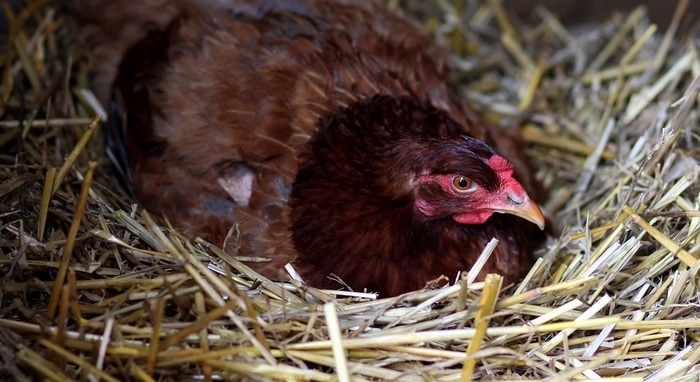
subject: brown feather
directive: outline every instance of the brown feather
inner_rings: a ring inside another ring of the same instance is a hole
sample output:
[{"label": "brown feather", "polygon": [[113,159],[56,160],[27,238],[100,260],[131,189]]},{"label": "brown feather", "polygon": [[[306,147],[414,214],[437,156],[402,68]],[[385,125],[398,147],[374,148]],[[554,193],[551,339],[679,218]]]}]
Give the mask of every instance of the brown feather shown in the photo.
[{"label": "brown feather", "polygon": [[[502,242],[485,272],[501,272],[509,283],[516,280],[529,265],[532,252],[545,236],[535,226],[511,215],[496,214],[481,226],[460,225],[449,218],[428,219],[417,211],[413,203],[415,192],[405,180],[415,177],[422,168],[445,165],[451,145],[463,145],[460,136],[466,135],[487,142],[515,163],[517,176],[537,201],[541,193],[522,153],[520,138],[485,124],[461,102],[447,84],[447,55],[420,27],[373,1],[214,1],[84,1],[75,11],[85,21],[99,60],[98,73],[103,80],[94,84],[101,99],[112,104],[112,146],[122,155],[135,196],[147,209],[165,215],[188,234],[201,235],[220,246],[231,226],[238,223],[242,239],[225,247],[235,254],[273,258],[261,271],[275,277],[286,262],[293,262],[313,286],[336,287],[326,277],[334,272],[352,286],[391,295],[422,287],[428,281],[443,274],[452,277],[460,270],[468,270],[487,241],[496,236]],[[417,163],[410,162],[417,156],[432,159]]]}]

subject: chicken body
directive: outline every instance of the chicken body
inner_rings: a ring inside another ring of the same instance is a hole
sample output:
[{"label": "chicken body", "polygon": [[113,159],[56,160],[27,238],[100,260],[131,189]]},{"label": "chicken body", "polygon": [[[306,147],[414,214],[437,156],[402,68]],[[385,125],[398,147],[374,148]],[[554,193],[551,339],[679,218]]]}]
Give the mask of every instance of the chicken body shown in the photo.
[{"label": "chicken body", "polygon": [[[470,269],[486,243],[495,236],[501,242],[482,273],[500,273],[511,283],[529,268],[532,251],[543,239],[541,214],[520,183],[537,199],[541,193],[523,157],[518,137],[481,122],[447,84],[447,55],[417,25],[371,1],[195,1],[82,1],[77,13],[84,20],[98,57],[96,92],[111,108],[112,145],[124,162],[134,194],[148,210],[164,215],[187,234],[203,236],[233,254],[271,258],[271,262],[252,266],[275,278],[284,264],[290,261],[312,286],[333,288],[339,285],[326,277],[333,272],[353,288],[394,295],[423,287],[428,280]],[[237,232],[225,240],[234,224]]]}]

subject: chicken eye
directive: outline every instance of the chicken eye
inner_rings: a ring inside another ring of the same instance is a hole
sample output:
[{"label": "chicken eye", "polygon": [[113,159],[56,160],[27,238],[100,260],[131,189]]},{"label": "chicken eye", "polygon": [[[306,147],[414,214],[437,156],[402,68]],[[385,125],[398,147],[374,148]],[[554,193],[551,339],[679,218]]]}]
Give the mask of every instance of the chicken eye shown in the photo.
[{"label": "chicken eye", "polygon": [[468,178],[464,176],[458,175],[453,177],[452,181],[453,187],[454,187],[456,191],[461,192],[467,191],[471,188],[472,182],[469,178]]}]

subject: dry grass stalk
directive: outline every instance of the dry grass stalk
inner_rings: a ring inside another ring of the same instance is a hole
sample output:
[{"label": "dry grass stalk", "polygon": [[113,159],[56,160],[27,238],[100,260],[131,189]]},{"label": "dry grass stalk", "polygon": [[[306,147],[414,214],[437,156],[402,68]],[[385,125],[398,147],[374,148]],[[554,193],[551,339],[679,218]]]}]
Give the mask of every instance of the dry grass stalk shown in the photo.
[{"label": "dry grass stalk", "polygon": [[520,23],[497,1],[423,2],[408,0],[389,3],[418,17],[455,55],[455,83],[464,97],[489,118],[505,126],[521,124],[540,176],[552,191],[547,206],[562,230],[519,285],[501,287],[497,277],[474,283],[475,271],[459,276],[453,285],[381,300],[368,293],[326,291],[304,286],[298,279],[283,283],[263,278],[244,263],[255,259],[235,258],[208,243],[180,235],[167,222],[151,217],[121,193],[103,150],[97,114],[104,114],[88,88],[89,53],[77,42],[75,21],[45,1],[33,1],[18,15],[8,10],[9,34],[2,40],[0,98],[0,348],[3,359],[0,379],[204,380],[464,380],[497,379],[637,381],[697,380],[700,375],[700,321],[697,317],[700,238],[698,99],[700,69],[694,27],[682,19],[689,1],[680,1],[671,26],[661,35],[641,7],[601,25],[564,26],[546,8],[537,9],[531,25]]}]

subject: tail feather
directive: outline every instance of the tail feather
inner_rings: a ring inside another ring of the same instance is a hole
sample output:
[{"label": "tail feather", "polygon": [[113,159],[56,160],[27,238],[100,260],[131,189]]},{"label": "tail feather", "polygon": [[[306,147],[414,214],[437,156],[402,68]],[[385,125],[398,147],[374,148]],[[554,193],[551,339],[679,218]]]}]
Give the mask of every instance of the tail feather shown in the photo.
[{"label": "tail feather", "polygon": [[154,30],[162,30],[183,10],[181,1],[165,0],[112,0],[108,1],[100,0],[67,0],[68,6],[84,26],[82,30],[82,37],[94,50],[95,60],[100,64],[96,67],[92,83],[94,91],[103,106],[109,105],[111,87],[116,75],[123,56],[130,47]]}]

